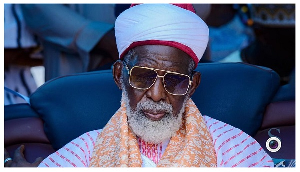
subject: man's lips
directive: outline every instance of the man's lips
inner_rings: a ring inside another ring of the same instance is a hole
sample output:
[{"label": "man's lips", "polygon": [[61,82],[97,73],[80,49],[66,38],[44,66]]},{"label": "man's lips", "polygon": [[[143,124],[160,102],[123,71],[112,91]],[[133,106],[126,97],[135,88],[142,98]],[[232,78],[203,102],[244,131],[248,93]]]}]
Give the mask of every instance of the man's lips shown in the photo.
[{"label": "man's lips", "polygon": [[157,112],[155,113],[151,112],[147,112],[143,111],[146,116],[147,117],[152,120],[155,121],[157,121],[163,118],[165,114],[165,112]]}]

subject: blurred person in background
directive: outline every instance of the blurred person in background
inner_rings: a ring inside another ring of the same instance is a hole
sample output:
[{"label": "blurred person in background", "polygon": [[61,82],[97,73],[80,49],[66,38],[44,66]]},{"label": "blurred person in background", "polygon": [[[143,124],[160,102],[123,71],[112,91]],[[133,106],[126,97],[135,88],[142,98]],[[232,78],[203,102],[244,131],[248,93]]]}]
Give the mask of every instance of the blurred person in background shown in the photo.
[{"label": "blurred person in background", "polygon": [[[20,4],[4,4],[4,86],[12,90],[20,93],[25,96],[28,96],[37,89],[37,84],[31,72],[31,67],[35,66],[39,66],[43,65],[43,61],[39,53],[40,51],[40,47],[38,42],[33,34],[29,31],[27,26],[24,20],[24,17],[21,11]],[[4,94],[4,105],[19,103],[25,103],[25,100],[15,95],[5,91]]]},{"label": "blurred person in background", "polygon": [[26,23],[32,32],[37,35],[41,41],[43,48],[43,52],[45,71],[45,80],[47,80],[64,75],[102,69],[110,69],[111,65],[118,59],[118,55],[115,40],[113,27],[115,19],[114,10],[114,4],[22,4],[21,6]]},{"label": "blurred person in background", "polygon": [[243,48],[247,46],[251,42],[253,38],[253,34],[252,30],[248,26],[243,23],[243,19],[240,14],[240,10],[244,10],[240,4],[210,4],[210,8],[209,13],[204,20],[207,24],[210,30],[210,38],[208,47],[210,59],[210,61],[215,62],[221,60],[230,54],[235,51]]},{"label": "blurred person in background", "polygon": [[247,21],[248,25],[252,27],[254,31],[255,35],[255,40],[250,44],[246,47],[241,50],[235,52],[230,55],[223,60],[223,62],[243,62],[256,65],[263,66],[270,68],[277,72],[281,78],[281,84],[283,85],[289,82],[294,77],[295,61],[295,4],[252,4],[247,6],[249,9],[249,13]]}]

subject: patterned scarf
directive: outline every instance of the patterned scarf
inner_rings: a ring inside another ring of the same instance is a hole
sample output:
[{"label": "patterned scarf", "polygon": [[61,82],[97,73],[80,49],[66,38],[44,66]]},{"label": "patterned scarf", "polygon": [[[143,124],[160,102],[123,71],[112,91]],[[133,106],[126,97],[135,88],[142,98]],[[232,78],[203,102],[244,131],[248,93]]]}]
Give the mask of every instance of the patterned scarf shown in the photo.
[{"label": "patterned scarf", "polygon": [[[182,126],[171,139],[164,153],[158,163],[156,167],[199,167],[203,166],[208,167],[216,167],[217,160],[211,137],[204,120],[198,109],[192,100],[189,99],[185,108],[185,113]],[[95,167],[141,167],[142,163],[141,155],[138,144],[137,138],[128,126],[126,112],[126,107],[123,101],[121,106],[117,112],[113,116],[99,135],[90,161],[90,166]]]}]

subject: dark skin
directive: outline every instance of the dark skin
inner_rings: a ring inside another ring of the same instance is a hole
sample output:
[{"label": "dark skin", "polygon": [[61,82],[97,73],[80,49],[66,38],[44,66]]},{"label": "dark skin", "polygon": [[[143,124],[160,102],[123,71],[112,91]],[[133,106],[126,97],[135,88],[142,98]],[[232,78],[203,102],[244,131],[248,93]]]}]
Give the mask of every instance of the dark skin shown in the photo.
[{"label": "dark skin", "polygon": [[[124,79],[125,89],[128,91],[128,95],[130,100],[130,104],[131,108],[135,109],[138,102],[143,99],[150,99],[156,102],[161,101],[171,104],[174,110],[174,114],[178,114],[179,111],[183,105],[184,100],[185,96],[191,97],[200,83],[201,77],[199,72],[194,72],[192,79],[192,83],[186,95],[172,95],[165,91],[162,81],[162,78],[158,78],[152,87],[147,90],[142,90],[136,89],[130,86],[128,80],[128,76],[127,71],[123,66],[123,62],[119,60],[114,64],[113,72],[113,76],[116,83],[119,88],[122,89],[121,84],[121,79],[122,71],[123,69],[125,74]],[[190,57],[182,51],[176,48],[166,46],[158,45],[145,45],[134,48],[137,55],[129,61],[128,67],[130,68],[136,65],[148,67],[176,72],[189,75],[188,70],[188,62]],[[38,158],[34,163],[30,163],[26,161],[23,154],[24,146],[20,146],[15,152],[13,161],[6,162],[4,167],[37,167],[42,160],[42,158]],[[5,159],[10,157],[5,149]],[[159,75],[163,75],[165,73],[162,71],[158,71]],[[152,112],[147,112],[150,113],[156,114]]]},{"label": "dark skin", "polygon": [[[188,70],[188,59],[190,58],[187,54],[180,50],[176,48],[166,46],[158,45],[145,45],[134,48],[137,55],[135,58],[130,60],[128,67],[131,68],[136,65],[171,71],[189,75]],[[125,70],[126,76],[125,74],[124,79],[125,87],[128,92],[128,96],[130,100],[130,105],[132,109],[136,108],[137,103],[143,99],[150,99],[155,102],[164,101],[167,103],[171,104],[174,110],[174,114],[178,114],[183,104],[185,96],[172,95],[165,91],[162,81],[162,78],[158,78],[153,86],[147,90],[141,90],[131,87],[127,81],[129,76],[126,69],[123,68],[123,65],[121,61],[117,61],[114,65],[113,73],[115,82],[121,90],[121,71]],[[191,97],[200,83],[201,77],[200,73],[196,72],[192,78],[192,84],[187,92],[187,96]],[[164,72],[160,71],[159,70],[158,74],[163,76]]]},{"label": "dark skin", "polygon": [[[7,161],[4,165],[4,167],[36,167],[42,162],[43,158],[39,157],[34,161],[36,162],[31,163],[27,162],[27,161],[24,156],[24,149],[25,149],[24,145],[22,145],[16,149],[14,154],[14,158],[10,161]],[[4,161],[7,157],[8,159],[10,156],[6,149],[4,149]]]}]

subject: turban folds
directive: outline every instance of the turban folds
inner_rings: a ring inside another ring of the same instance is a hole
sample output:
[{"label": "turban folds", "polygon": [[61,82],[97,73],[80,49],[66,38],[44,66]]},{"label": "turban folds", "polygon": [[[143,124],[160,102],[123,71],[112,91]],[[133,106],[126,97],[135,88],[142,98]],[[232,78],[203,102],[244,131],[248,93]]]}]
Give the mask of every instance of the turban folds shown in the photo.
[{"label": "turban folds", "polygon": [[202,57],[207,45],[209,36],[209,29],[203,20],[193,12],[175,5],[169,4],[139,4],[141,5],[136,5],[126,10],[117,17],[115,24],[115,34],[120,60],[124,57],[129,50],[137,46],[144,45],[164,45],[177,48],[185,52],[192,58],[195,63],[195,68]]}]

